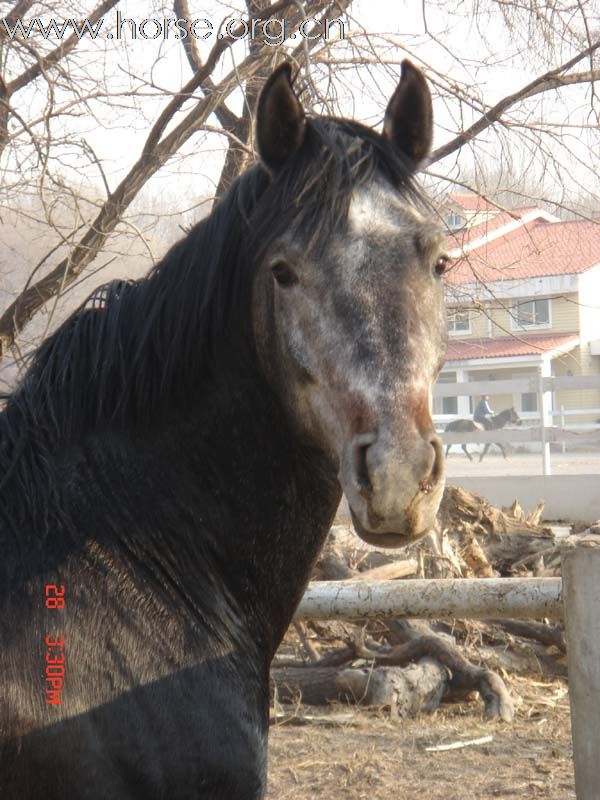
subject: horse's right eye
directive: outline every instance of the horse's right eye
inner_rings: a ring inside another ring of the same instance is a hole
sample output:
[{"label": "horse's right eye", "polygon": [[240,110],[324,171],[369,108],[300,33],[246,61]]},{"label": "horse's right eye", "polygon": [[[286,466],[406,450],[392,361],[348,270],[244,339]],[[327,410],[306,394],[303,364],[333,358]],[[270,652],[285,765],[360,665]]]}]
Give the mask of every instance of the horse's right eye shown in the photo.
[{"label": "horse's right eye", "polygon": [[282,261],[277,261],[271,268],[274,277],[278,284],[283,287],[286,288],[296,285],[298,282],[298,277],[288,264]]}]

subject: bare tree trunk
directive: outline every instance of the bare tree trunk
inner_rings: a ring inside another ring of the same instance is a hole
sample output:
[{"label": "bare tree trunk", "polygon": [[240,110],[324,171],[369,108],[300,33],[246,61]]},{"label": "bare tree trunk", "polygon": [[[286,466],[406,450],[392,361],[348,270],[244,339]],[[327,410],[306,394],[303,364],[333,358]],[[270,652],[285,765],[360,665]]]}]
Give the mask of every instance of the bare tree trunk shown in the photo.
[{"label": "bare tree trunk", "polygon": [[[246,84],[245,91],[245,98],[242,117],[237,120],[234,128],[229,131],[235,138],[230,138],[225,161],[215,195],[217,201],[224,195],[231,184],[250,162],[250,156],[246,148],[252,146],[252,126],[261,86],[270,72],[270,64],[264,64]],[[262,19],[268,15],[269,0],[246,0],[246,6],[250,20],[255,19]],[[250,55],[264,48],[264,44],[260,40],[250,39]]]}]

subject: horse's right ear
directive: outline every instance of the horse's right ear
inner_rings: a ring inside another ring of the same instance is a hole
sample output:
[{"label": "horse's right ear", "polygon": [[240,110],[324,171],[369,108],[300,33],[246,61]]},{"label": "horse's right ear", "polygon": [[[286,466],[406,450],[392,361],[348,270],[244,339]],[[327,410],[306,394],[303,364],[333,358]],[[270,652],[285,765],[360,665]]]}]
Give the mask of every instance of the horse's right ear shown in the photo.
[{"label": "horse's right ear", "polygon": [[272,73],[262,90],[257,106],[256,135],[259,155],[265,166],[272,171],[277,171],[300,147],[304,140],[306,129],[306,120],[303,108],[293,89],[291,78],[292,70],[290,62],[284,62]]},{"label": "horse's right ear", "polygon": [[402,63],[400,81],[385,111],[383,136],[406,156],[415,166],[419,166],[429,153],[433,137],[433,118],[432,101],[427,82],[421,71],[414,66],[410,61],[405,59]]}]

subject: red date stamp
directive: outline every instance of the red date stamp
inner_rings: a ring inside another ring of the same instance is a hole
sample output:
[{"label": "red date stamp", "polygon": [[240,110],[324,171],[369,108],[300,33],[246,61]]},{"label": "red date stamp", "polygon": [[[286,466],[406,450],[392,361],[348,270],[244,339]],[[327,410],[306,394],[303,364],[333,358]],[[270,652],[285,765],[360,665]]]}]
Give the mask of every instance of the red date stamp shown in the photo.
[{"label": "red date stamp", "polygon": [[[65,676],[65,645],[64,636],[60,635],[54,636],[47,635],[44,640],[46,648],[45,659],[45,704],[50,705],[61,705]],[[64,585],[57,586],[49,583],[45,588],[45,605],[49,610],[65,609],[65,589]]]}]

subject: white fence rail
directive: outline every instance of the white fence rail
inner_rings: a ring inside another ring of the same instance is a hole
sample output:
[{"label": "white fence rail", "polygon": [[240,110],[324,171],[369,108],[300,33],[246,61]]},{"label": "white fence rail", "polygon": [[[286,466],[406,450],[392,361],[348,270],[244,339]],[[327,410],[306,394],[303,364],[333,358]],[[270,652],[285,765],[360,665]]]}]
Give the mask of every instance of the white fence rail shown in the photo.
[{"label": "white fence rail", "polygon": [[[597,408],[575,410],[551,409],[551,392],[559,390],[581,390],[600,389],[600,375],[548,377],[534,376],[511,380],[458,382],[437,384],[433,390],[433,397],[450,397],[526,393],[537,393],[539,414],[536,419],[523,419],[525,424],[533,422],[532,427],[507,427],[501,430],[463,433],[440,432],[445,444],[528,442],[540,442],[542,447],[542,472],[544,476],[551,474],[550,443],[557,443],[570,443],[600,444],[600,425],[596,423],[565,424],[565,418],[576,414],[598,414]],[[460,415],[434,415],[434,421],[439,425],[460,417]],[[560,417],[561,426],[551,425],[553,417]]]},{"label": "white fence rail", "polygon": [[411,617],[441,619],[458,618],[481,619],[496,617],[562,618],[561,578],[501,578],[497,579],[414,579],[403,581],[327,581],[310,583],[295,615],[295,620],[347,620],[369,617]]},{"label": "white fence rail", "polygon": [[540,391],[544,393],[560,390],[584,389],[600,389],[600,375],[590,375],[586,376],[574,376],[548,377],[534,376],[510,380],[460,382],[456,383],[438,383],[433,390],[433,396],[469,396],[489,394],[528,393],[536,393]]},{"label": "white fence rail", "polygon": [[[468,433],[442,433],[441,437],[446,444],[454,444],[466,442],[477,443],[498,442],[502,443],[511,442],[538,442],[542,440],[541,426],[525,428],[504,428],[499,430],[479,431]],[[573,430],[556,427],[545,427],[545,439],[548,443],[564,442],[595,442],[600,444],[600,425],[599,430],[579,433]]]}]

